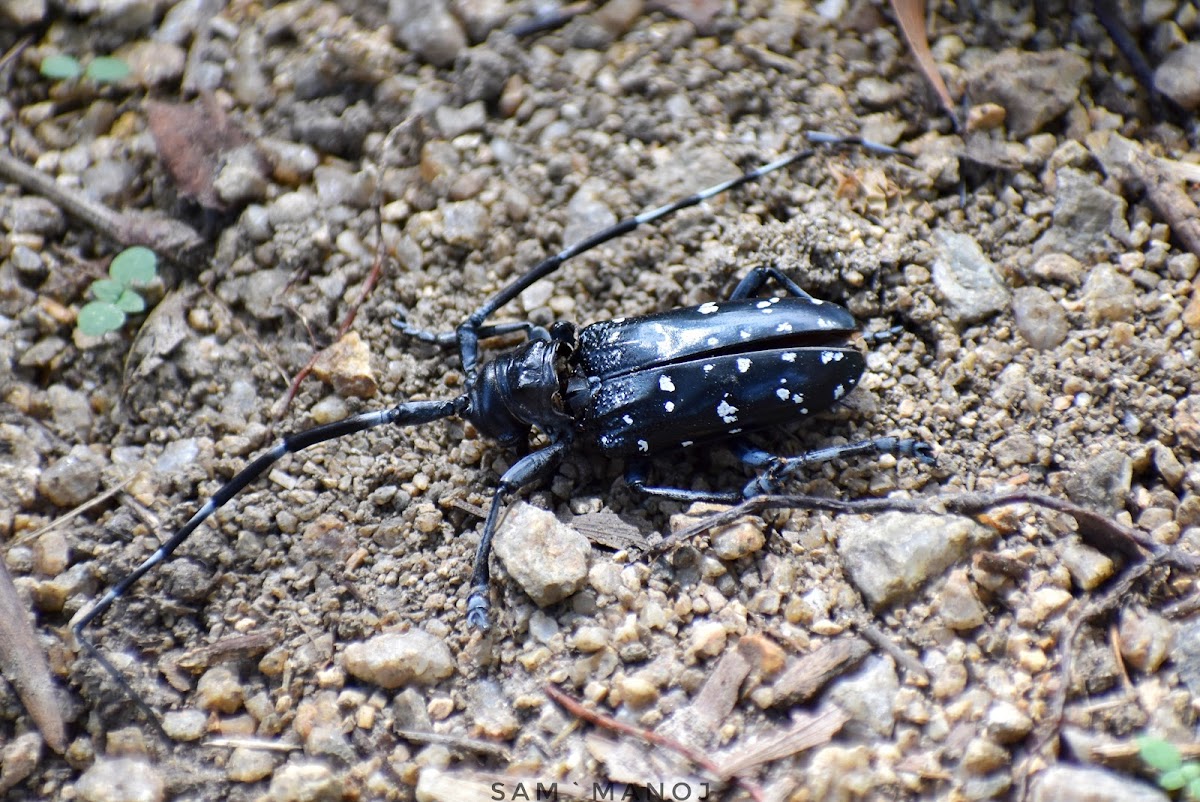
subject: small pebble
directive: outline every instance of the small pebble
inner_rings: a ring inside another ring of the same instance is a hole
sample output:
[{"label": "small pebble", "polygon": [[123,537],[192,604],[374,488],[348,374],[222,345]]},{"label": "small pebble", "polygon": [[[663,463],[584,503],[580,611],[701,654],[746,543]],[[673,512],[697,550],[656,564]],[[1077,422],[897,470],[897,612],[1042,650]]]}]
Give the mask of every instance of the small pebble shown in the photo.
[{"label": "small pebble", "polygon": [[78,797],[85,802],[163,802],[165,790],[163,779],[155,767],[143,761],[129,758],[106,759],[101,757],[75,782],[75,791]]},{"label": "small pebble", "polygon": [[1169,621],[1161,616],[1151,612],[1139,612],[1126,608],[1121,611],[1118,628],[1118,642],[1121,653],[1126,662],[1139,671],[1149,674],[1156,672],[1171,653],[1175,639],[1176,627]]},{"label": "small pebble", "polygon": [[213,710],[228,714],[236,712],[242,706],[244,699],[244,690],[240,681],[233,671],[223,666],[216,666],[206,671],[197,684],[197,703],[202,710]]},{"label": "small pebble", "polygon": [[254,749],[243,747],[237,747],[231,753],[225,767],[227,776],[231,781],[245,783],[257,782],[263,780],[272,775],[280,759],[277,754],[265,749]]},{"label": "small pebble", "polygon": [[320,353],[313,367],[313,373],[318,379],[332,385],[336,393],[342,397],[370,398],[377,394],[378,388],[370,363],[370,347],[364,342],[356,331],[350,331],[334,344]]},{"label": "small pebble", "polygon": [[410,684],[431,685],[453,674],[455,669],[454,659],[444,640],[418,629],[403,633],[386,633],[374,636],[366,641],[350,644],[344,651],[343,664],[347,672],[365,682],[391,690]]},{"label": "small pebble", "polygon": [[1154,75],[1154,87],[1186,110],[1193,110],[1200,106],[1200,43],[1192,42],[1171,52],[1156,69]]},{"label": "small pebble", "polygon": [[988,711],[985,721],[986,729],[989,737],[1001,744],[1012,744],[1023,740],[1032,730],[1033,722],[1030,716],[1023,712],[1015,705],[1006,701],[996,701]]},{"label": "small pebble", "polygon": [[945,625],[954,630],[969,630],[980,626],[985,622],[987,611],[979,600],[964,568],[953,571],[936,598],[936,611]]},{"label": "small pebble", "polygon": [[94,497],[99,490],[100,482],[100,472],[91,452],[84,446],[74,446],[68,455],[58,460],[40,474],[38,481],[38,491],[54,505],[64,508],[73,508]]},{"label": "small pebble", "polygon": [[1068,335],[1070,327],[1066,314],[1062,307],[1050,293],[1038,287],[1021,287],[1013,293],[1012,309],[1017,330],[1026,341],[1037,350],[1049,350],[1061,344]]},{"label": "small pebble", "polygon": [[162,725],[168,736],[177,741],[186,742],[199,740],[207,731],[207,716],[203,711],[192,709],[167,711],[163,716]]},{"label": "small pebble", "polygon": [[1010,292],[999,272],[971,235],[940,230],[936,236],[937,250],[932,270],[933,282],[944,299],[946,315],[958,326],[982,321],[1009,306]]},{"label": "small pebble", "polygon": [[343,781],[335,776],[330,768],[323,763],[290,763],[275,771],[265,798],[269,802],[343,802]]},{"label": "small pebble", "polygon": [[1074,583],[1083,590],[1093,590],[1114,574],[1115,568],[1113,560],[1105,554],[1085,544],[1073,541],[1064,547],[1062,553],[1062,562],[1069,572]]},{"label": "small pebble", "polygon": [[522,501],[511,509],[495,536],[494,551],[514,581],[541,607],[557,602],[579,591],[587,582],[591,548],[589,541],[576,530],[559,521],[553,514]]},{"label": "small pebble", "polygon": [[31,775],[37,766],[42,754],[43,738],[36,732],[27,732],[14,738],[0,748],[0,795],[22,782]]},{"label": "small pebble", "polygon": [[441,67],[449,66],[467,47],[466,35],[458,21],[449,11],[444,0],[388,0],[388,21],[393,25],[400,43],[426,61]]},{"label": "small pebble", "polygon": [[693,624],[686,649],[686,653],[697,658],[708,658],[716,656],[724,650],[727,638],[727,630],[722,622],[705,619]]}]

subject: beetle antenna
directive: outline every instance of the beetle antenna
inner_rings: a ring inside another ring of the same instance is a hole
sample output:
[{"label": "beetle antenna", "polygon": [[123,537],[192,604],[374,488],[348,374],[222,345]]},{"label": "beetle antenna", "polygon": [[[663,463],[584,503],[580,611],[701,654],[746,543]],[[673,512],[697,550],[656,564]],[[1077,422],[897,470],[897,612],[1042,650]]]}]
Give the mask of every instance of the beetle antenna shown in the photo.
[{"label": "beetle antenna", "polygon": [[85,629],[125,594],[127,590],[157,565],[170,557],[175,551],[201,524],[280,459],[316,444],[384,425],[393,424],[404,426],[423,424],[462,413],[467,407],[469,399],[465,395],[450,401],[403,402],[389,409],[367,412],[285,436],[269,450],[259,456],[214,493],[192,517],[152,554],[105,593],[103,597],[80,615],[72,627],[74,637],[87,653],[97,661],[152,723],[161,736],[167,737],[156,715],[134,690],[123,676],[84,633]]},{"label": "beetle antenna", "polygon": [[[717,195],[757,181],[770,173],[787,167],[811,156],[815,151],[810,147],[762,165],[741,175],[701,190],[683,198],[626,219],[564,248],[537,265],[502,289],[472,313],[452,335],[424,335],[401,324],[401,330],[425,340],[442,344],[458,343],[465,372],[470,379],[475,376],[479,341],[486,320],[499,309],[516,298],[537,281],[553,273],[567,261],[646,224],[653,223],[684,209],[697,205]],[[806,140],[815,145],[851,145],[885,155],[912,156],[908,152],[857,136],[847,136],[811,131],[803,134]]]}]

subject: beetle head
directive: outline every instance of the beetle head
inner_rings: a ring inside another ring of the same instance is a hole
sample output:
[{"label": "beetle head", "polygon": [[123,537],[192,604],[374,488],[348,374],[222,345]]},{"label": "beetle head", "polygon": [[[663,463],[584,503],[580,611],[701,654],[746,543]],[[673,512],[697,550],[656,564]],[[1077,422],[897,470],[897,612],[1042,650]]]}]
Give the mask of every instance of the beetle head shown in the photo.
[{"label": "beetle head", "polygon": [[469,393],[470,407],[465,415],[483,434],[507,447],[517,447],[526,443],[532,425],[548,433],[570,431],[571,419],[563,410],[563,370],[571,348],[569,339],[556,337],[550,340],[531,340],[485,364]]}]

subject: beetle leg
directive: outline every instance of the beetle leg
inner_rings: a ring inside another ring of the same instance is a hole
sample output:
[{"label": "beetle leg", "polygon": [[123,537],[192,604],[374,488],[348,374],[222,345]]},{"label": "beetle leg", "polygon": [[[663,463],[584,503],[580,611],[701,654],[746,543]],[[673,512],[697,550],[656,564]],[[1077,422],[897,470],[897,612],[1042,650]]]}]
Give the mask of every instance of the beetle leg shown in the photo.
[{"label": "beetle leg", "polygon": [[873,332],[862,332],[862,336],[867,346],[871,347],[895,341],[905,330],[903,326],[894,326],[884,330]]},{"label": "beetle leg", "polygon": [[630,459],[627,463],[624,477],[627,484],[636,491],[643,494],[683,502],[705,502],[721,504],[735,504],[743,500],[742,495],[736,491],[703,491],[680,488],[648,486],[646,482],[649,465],[647,460]]},{"label": "beetle leg", "polygon": [[872,454],[890,454],[913,457],[929,465],[935,464],[932,446],[919,440],[885,437],[860,442],[826,447],[790,457],[782,457],[757,449],[746,447],[734,450],[745,464],[767,469],[746,485],[742,492],[742,498],[749,498],[759,495],[767,495],[779,492],[781,483],[805,466],[840,458]]},{"label": "beetle leg", "polygon": [[520,459],[505,472],[498,483],[475,556],[469,596],[467,620],[471,627],[486,631],[490,626],[488,619],[490,580],[489,560],[492,542],[500,517],[500,513],[509,497],[530,485],[547,479],[560,464],[571,443],[570,438],[563,438]]},{"label": "beetle leg", "polygon": [[383,425],[392,424],[404,426],[423,424],[462,413],[468,403],[466,395],[453,400],[403,402],[391,408],[363,413],[286,436],[267,451],[261,454],[216,491],[192,517],[136,568],[108,590],[106,594],[78,617],[71,625],[76,640],[90,656],[96,660],[138,706],[158,730],[163,731],[156,716],[133,690],[121,674],[85,634],[86,628],[110,607],[155,566],[171,557],[175,551],[201,524],[281,458],[317,444]]},{"label": "beetle leg", "polygon": [[775,267],[759,266],[750,270],[741,280],[730,295],[730,300],[744,299],[754,296],[768,281],[772,279],[790,294],[799,297],[811,299],[813,298],[791,279]]}]

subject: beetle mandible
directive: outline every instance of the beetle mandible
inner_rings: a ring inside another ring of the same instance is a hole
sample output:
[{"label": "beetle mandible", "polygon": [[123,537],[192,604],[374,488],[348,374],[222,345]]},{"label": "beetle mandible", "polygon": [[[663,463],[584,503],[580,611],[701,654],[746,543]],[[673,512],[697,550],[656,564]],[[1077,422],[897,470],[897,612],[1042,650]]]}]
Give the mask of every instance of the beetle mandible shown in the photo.
[{"label": "beetle mandible", "polygon": [[[489,318],[535,282],[555,272],[566,261],[619,236],[807,158],[814,150],[805,149],[669,204],[639,214],[569,246],[510,283],[472,313],[454,332],[430,333],[413,328],[400,318],[392,322],[403,334],[420,341],[459,349],[466,391],[450,400],[407,401],[286,436],[229,480],[168,540],[78,617],[72,628],[78,641],[156,723],[155,716],[83,631],[154,566],[168,558],[205,520],[281,458],[319,443],[383,425],[413,426],[455,416],[468,420],[482,433],[520,456],[498,481],[476,552],[467,603],[467,623],[479,629],[489,628],[489,551],[505,502],[524,489],[549,479],[574,445],[627,459],[626,480],[641,493],[675,500],[731,503],[774,490],[802,466],[835,458],[874,453],[905,455],[933,464],[932,447],[917,440],[886,437],[814,450],[795,456],[776,456],[738,439],[741,433],[800,420],[833,406],[856,385],[866,365],[861,352],[850,343],[859,328],[847,309],[813,298],[773,266],[752,268],[726,300],[637,317],[609,320],[578,329],[565,321],[542,327],[526,321],[487,323]],[[760,473],[741,489],[714,492],[647,485],[647,462],[655,454],[725,440],[737,458]],[[484,363],[479,360],[479,344],[482,339],[523,332],[528,340]],[[904,155],[902,151],[858,138],[811,132],[804,134],[810,143],[860,146],[883,153]],[[757,297],[772,280],[786,293],[783,297]],[[531,453],[530,437],[539,430],[548,444]]]}]

